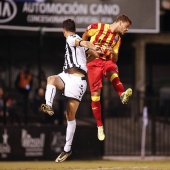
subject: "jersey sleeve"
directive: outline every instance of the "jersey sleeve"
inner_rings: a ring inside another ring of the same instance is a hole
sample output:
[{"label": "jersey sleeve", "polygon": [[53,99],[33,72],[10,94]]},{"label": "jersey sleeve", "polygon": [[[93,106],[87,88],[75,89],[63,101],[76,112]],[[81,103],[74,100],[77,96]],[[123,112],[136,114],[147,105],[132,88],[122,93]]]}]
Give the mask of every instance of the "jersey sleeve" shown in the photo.
[{"label": "jersey sleeve", "polygon": [[69,36],[67,39],[68,44],[71,46],[75,46],[75,38],[73,36]]},{"label": "jersey sleeve", "polygon": [[[82,40],[83,42],[83,39],[77,35],[77,38],[76,36],[75,41],[78,41],[80,43]],[[86,51],[90,48],[83,47],[86,53]]]},{"label": "jersey sleeve", "polygon": [[67,40],[68,42],[71,46],[75,46],[75,41],[79,41],[78,42],[82,41],[82,38],[77,35],[71,35],[73,36],[69,36]]},{"label": "jersey sleeve", "polygon": [[80,42],[83,41],[82,38],[78,37],[74,39],[76,40],[75,41],[79,42],[79,46],[80,44]]},{"label": "jersey sleeve", "polygon": [[[69,36],[68,40],[67,40],[69,44],[69,45],[73,46],[77,46],[75,44],[75,41],[78,41],[79,42],[83,40],[80,36],[76,35],[72,35],[74,36]],[[83,47],[82,47],[86,53],[86,50],[87,52],[89,48]]]},{"label": "jersey sleeve", "polygon": [[94,23],[90,25],[86,28],[86,32],[87,31],[89,36],[91,36],[96,35],[94,34],[98,31],[99,27],[98,23]]}]

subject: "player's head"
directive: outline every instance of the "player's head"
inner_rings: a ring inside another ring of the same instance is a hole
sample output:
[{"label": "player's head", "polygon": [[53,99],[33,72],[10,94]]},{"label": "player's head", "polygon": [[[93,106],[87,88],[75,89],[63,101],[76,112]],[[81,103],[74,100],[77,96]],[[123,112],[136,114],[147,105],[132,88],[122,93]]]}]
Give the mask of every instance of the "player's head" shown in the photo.
[{"label": "player's head", "polygon": [[74,20],[70,19],[67,19],[63,21],[63,28],[65,31],[74,32],[76,31],[76,28]]},{"label": "player's head", "polygon": [[129,28],[132,23],[133,22],[129,19],[130,18],[125,15],[119,15],[116,20],[116,22],[118,25],[116,30],[115,31],[123,35],[126,31],[128,31]]}]

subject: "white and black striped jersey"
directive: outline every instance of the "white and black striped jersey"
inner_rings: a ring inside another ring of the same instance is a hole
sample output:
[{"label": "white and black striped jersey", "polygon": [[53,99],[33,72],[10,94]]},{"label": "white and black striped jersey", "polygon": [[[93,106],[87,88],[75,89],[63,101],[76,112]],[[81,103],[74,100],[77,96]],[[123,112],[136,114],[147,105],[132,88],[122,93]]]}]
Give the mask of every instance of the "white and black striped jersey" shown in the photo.
[{"label": "white and black striped jersey", "polygon": [[84,47],[78,46],[75,45],[75,40],[77,40],[81,41],[82,39],[81,37],[76,34],[74,34],[69,36],[68,36],[66,40],[66,45],[65,60],[63,68],[64,71],[68,71],[66,70],[70,68],[75,68],[83,70],[86,72],[87,72],[86,61],[86,55],[85,53],[87,49],[88,51],[88,49]]}]

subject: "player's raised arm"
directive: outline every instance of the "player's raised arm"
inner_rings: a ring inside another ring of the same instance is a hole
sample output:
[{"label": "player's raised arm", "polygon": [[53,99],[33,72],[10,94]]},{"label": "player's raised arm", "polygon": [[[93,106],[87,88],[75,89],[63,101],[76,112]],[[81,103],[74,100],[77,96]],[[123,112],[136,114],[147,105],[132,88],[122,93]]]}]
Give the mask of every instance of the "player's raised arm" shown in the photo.
[{"label": "player's raised arm", "polygon": [[77,39],[76,38],[75,43],[76,46],[80,46],[88,48],[95,51],[100,54],[103,54],[103,49],[99,46],[95,45],[88,41],[85,41],[81,39]]},{"label": "player's raised arm", "polygon": [[82,36],[82,39],[87,41],[89,38],[90,37],[87,31],[85,31]]}]

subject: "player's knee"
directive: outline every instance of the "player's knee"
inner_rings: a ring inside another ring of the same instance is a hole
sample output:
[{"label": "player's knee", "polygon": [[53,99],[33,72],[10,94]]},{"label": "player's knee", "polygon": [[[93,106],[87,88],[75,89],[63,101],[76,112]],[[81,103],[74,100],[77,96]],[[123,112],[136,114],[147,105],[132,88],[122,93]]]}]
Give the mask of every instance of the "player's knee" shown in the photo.
[{"label": "player's knee", "polygon": [[95,102],[100,101],[100,96],[91,96],[91,100]]},{"label": "player's knee", "polygon": [[55,78],[54,76],[49,76],[47,79],[47,83],[51,83],[54,82]]}]

